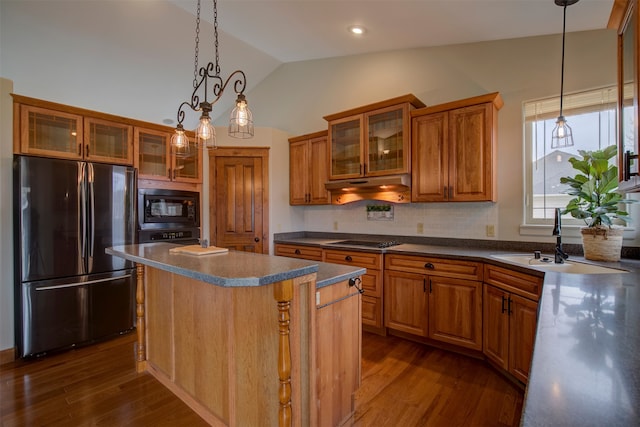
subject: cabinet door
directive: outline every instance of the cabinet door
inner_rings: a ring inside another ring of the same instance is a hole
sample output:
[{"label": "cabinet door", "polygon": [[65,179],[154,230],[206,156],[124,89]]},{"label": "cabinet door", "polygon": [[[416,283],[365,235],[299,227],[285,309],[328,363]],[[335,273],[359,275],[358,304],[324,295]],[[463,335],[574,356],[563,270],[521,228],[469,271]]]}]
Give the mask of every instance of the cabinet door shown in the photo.
[{"label": "cabinet door", "polygon": [[309,156],[307,160],[308,169],[305,173],[309,175],[307,179],[309,198],[309,204],[318,205],[325,205],[330,203],[329,194],[325,187],[328,177],[328,169],[329,165],[328,156],[328,149],[327,136],[316,138],[309,140]]},{"label": "cabinet door", "polygon": [[509,354],[509,324],[508,303],[509,294],[497,288],[490,285],[484,284],[483,287],[483,350],[485,355],[504,370],[508,370]]},{"label": "cabinet door", "polygon": [[526,383],[528,379],[535,338],[537,319],[537,313],[538,303],[515,295],[511,295],[510,307],[511,311],[510,315],[509,336],[510,345],[509,350],[509,372],[522,382]]},{"label": "cabinet door", "polygon": [[290,205],[303,205],[307,204],[308,196],[308,183],[309,171],[307,167],[309,154],[309,146],[308,141],[300,141],[291,143],[289,148],[290,162],[290,186],[289,190],[290,198]]},{"label": "cabinet door", "polygon": [[32,106],[20,105],[20,149],[22,153],[51,157],[73,159],[82,159],[82,151],[83,121],[82,116]]},{"label": "cabinet door", "polygon": [[449,200],[458,201],[484,201],[493,200],[494,196],[493,185],[493,134],[492,103],[487,103],[453,110],[449,112],[450,135],[449,140],[449,177],[450,195]]},{"label": "cabinet door", "polygon": [[171,177],[173,181],[187,183],[202,183],[202,156],[203,150],[196,147],[192,139],[190,142],[192,148],[186,152],[180,154],[172,153],[172,166]]},{"label": "cabinet door", "polygon": [[363,157],[362,130],[363,115],[356,115],[358,116],[339,119],[330,122],[329,127],[330,169],[330,179],[339,179],[363,176]]},{"label": "cabinet door", "polygon": [[448,176],[449,172],[448,151],[448,112],[441,112],[413,118],[412,123],[412,202],[421,202],[445,201],[449,194],[449,187]]},{"label": "cabinet door", "polygon": [[367,140],[365,157],[367,161],[365,175],[369,176],[408,173],[410,165],[409,148],[409,139],[408,104],[398,106],[393,106],[371,112],[365,114],[365,122],[367,133]]},{"label": "cabinet door", "polygon": [[429,276],[429,338],[476,350],[482,350],[482,282],[448,278],[446,277]]},{"label": "cabinet door", "polygon": [[135,128],[134,133],[136,166],[138,169],[138,176],[140,179],[169,180],[171,175],[170,141],[171,135],[167,132],[141,128]]},{"label": "cabinet door", "polygon": [[84,157],[86,160],[127,165],[133,165],[133,127],[125,124],[94,118],[85,118],[84,129],[84,144],[85,148]]},{"label": "cabinet door", "polygon": [[386,327],[400,331],[424,337],[428,337],[428,289],[427,276],[411,273],[407,273],[396,271],[389,271],[385,273],[384,288],[384,323]]}]

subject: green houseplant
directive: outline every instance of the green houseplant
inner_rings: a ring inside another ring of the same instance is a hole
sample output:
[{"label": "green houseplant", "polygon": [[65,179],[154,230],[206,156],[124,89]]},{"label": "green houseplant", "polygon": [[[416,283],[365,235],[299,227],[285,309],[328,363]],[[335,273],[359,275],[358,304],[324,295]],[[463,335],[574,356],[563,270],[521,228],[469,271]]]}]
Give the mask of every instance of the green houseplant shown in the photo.
[{"label": "green houseplant", "polygon": [[608,162],[617,155],[616,146],[610,146],[601,150],[589,151],[579,150],[581,159],[573,157],[568,160],[578,172],[574,177],[561,177],[560,182],[570,187],[566,192],[574,197],[567,205],[562,214],[569,213],[572,217],[584,220],[586,225],[581,230],[585,259],[605,261],[619,261],[621,252],[623,228],[613,226],[616,219],[625,224],[630,221],[628,213],[620,209],[619,205],[634,202],[634,200],[626,199],[618,192],[618,168]]}]

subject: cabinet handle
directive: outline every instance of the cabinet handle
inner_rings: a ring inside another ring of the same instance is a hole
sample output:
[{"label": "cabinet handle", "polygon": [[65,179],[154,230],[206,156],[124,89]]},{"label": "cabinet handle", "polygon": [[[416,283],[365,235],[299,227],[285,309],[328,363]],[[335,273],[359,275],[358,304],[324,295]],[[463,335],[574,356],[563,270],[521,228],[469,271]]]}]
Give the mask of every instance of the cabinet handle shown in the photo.
[{"label": "cabinet handle", "polygon": [[429,292],[431,295],[432,291],[432,279],[429,279]]},{"label": "cabinet handle", "polygon": [[78,156],[82,156],[82,146],[83,146],[82,144],[78,144]]},{"label": "cabinet handle", "polygon": [[301,253],[299,249],[295,249],[294,253],[297,255],[300,255]]},{"label": "cabinet handle", "polygon": [[86,151],[85,156],[88,158],[90,155],[89,144],[86,144]]},{"label": "cabinet handle", "polygon": [[258,243],[259,241],[260,243],[260,238],[259,237],[255,237],[254,240],[254,242]]},{"label": "cabinet handle", "polygon": [[624,164],[623,175],[623,179],[624,181],[628,181],[632,176],[637,176],[638,172],[631,173],[631,160],[633,159],[637,159],[639,158],[638,154],[632,155],[630,151],[626,151],[624,154],[624,158],[623,162]]},{"label": "cabinet handle", "polygon": [[512,313],[511,306],[512,300],[509,296],[508,301],[508,315],[511,315]]},{"label": "cabinet handle", "polygon": [[176,179],[176,175],[177,169],[173,169],[173,178],[171,179],[175,180]]},{"label": "cabinet handle", "polygon": [[171,170],[169,167],[167,170],[167,176],[170,180],[171,178]]},{"label": "cabinet handle", "polygon": [[502,296],[501,311],[501,313],[505,313],[505,300],[506,300],[504,296]]},{"label": "cabinet handle", "polygon": [[426,263],[424,266],[425,269],[431,269],[431,270],[435,269],[435,268],[434,264],[430,263]]},{"label": "cabinet handle", "polygon": [[352,261],[352,257],[349,255],[348,254],[345,258],[345,260],[350,262]]},{"label": "cabinet handle", "polygon": [[444,186],[443,189],[443,195],[444,199],[447,199],[448,197],[448,190],[447,186]]},{"label": "cabinet handle", "polygon": [[423,292],[426,293],[426,278],[423,278]]}]

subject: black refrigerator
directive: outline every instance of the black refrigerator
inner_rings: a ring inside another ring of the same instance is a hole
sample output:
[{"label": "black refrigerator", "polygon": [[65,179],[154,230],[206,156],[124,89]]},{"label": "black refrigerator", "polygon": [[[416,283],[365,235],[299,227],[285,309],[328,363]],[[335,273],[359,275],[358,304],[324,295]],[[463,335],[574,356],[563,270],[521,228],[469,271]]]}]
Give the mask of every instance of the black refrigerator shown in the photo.
[{"label": "black refrigerator", "polygon": [[15,309],[16,319],[16,343],[20,357],[36,356],[52,351],[89,343],[132,330],[135,317],[135,271],[132,262],[105,254],[106,247],[134,243],[136,227],[135,203],[136,197],[136,177],[134,168],[105,164],[14,155],[13,173]]}]

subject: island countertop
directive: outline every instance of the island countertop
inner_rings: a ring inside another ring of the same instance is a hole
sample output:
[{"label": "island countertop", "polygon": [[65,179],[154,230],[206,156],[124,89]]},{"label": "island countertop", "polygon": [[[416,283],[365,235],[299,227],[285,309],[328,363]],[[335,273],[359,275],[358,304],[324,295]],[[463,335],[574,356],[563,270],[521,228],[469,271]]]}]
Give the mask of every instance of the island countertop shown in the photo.
[{"label": "island countertop", "polygon": [[147,243],[112,247],[105,249],[107,253],[122,258],[219,286],[230,287],[261,286],[309,274],[316,273],[316,287],[318,288],[364,274],[367,270],[362,268],[253,253],[236,251],[231,251],[227,253],[206,255],[194,255],[174,253],[170,253],[170,249],[179,245],[168,243]]},{"label": "island countertop", "polygon": [[[640,425],[640,261],[627,258],[615,263],[595,263],[629,271],[621,274],[566,274],[541,271],[497,259],[491,255],[517,252],[483,248],[478,250],[471,244],[463,246],[445,246],[410,243],[383,249],[366,249],[371,252],[429,256],[483,262],[544,277],[533,357],[526,393],[521,423],[522,427],[590,425],[623,426]],[[339,239],[307,238],[281,239],[275,243],[301,244],[331,249],[340,247],[334,243]],[[570,260],[585,262],[583,257],[571,256]],[[353,246],[339,248],[353,250]]]}]

